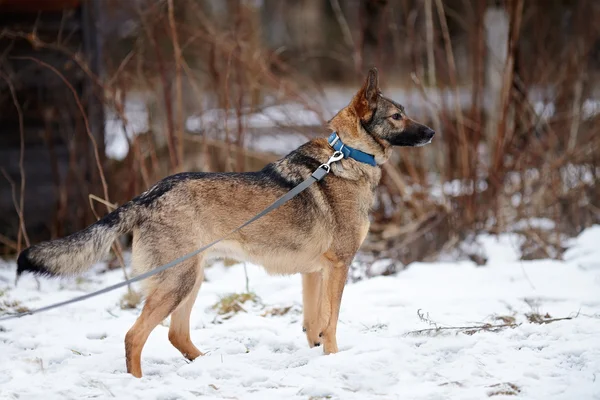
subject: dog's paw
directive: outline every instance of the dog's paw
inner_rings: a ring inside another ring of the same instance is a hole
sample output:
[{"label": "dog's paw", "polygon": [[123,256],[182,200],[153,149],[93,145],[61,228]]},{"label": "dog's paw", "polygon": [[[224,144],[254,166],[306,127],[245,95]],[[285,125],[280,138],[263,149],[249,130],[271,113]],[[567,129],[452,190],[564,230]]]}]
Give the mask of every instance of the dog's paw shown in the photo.
[{"label": "dog's paw", "polygon": [[[303,331],[306,335],[308,343],[310,348],[317,347],[321,346],[322,342],[323,333],[321,332],[317,329],[312,329],[304,327],[303,326]],[[315,332],[320,332],[317,334]]]},{"label": "dog's paw", "polygon": [[318,336],[319,338],[319,340],[314,343],[314,347],[318,347],[321,346],[323,336],[323,332],[320,332]]}]

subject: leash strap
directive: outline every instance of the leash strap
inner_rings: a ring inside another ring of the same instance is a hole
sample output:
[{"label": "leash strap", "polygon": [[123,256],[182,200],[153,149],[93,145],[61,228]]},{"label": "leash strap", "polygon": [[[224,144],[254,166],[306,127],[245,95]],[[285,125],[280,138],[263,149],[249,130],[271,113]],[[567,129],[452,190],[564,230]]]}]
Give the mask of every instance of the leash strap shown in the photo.
[{"label": "leash strap", "polygon": [[0,322],[8,320],[20,318],[27,315],[32,315],[78,302],[112,291],[147,278],[160,273],[184,261],[189,259],[210,248],[279,207],[298,195],[312,185],[312,184],[321,180],[330,172],[330,165],[342,159],[343,155],[340,151],[335,151],[328,161],[317,168],[309,177],[279,198],[262,211],[233,230],[222,237],[196,250],[152,270],[115,284],[96,291],[67,300],[25,312],[0,317]]}]

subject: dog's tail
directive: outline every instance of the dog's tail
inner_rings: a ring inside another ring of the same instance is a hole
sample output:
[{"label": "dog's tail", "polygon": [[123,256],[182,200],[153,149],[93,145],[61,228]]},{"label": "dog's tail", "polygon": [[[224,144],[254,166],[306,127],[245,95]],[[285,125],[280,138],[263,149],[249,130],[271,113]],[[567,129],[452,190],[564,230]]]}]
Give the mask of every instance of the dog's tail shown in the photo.
[{"label": "dog's tail", "polygon": [[26,271],[39,275],[60,276],[78,275],[85,271],[102,258],[109,250],[113,242],[121,234],[130,232],[137,224],[140,218],[140,208],[133,202],[129,202],[103,217],[102,219],[82,230],[66,237],[34,245],[22,251],[17,260],[17,277]]}]

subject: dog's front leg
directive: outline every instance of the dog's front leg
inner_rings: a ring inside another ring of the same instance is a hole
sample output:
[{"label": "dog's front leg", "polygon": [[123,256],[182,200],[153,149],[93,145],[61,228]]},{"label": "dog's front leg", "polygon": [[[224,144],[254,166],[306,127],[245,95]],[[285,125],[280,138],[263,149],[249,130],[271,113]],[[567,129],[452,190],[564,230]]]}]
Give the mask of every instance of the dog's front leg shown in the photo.
[{"label": "dog's front leg", "polygon": [[320,272],[306,273],[302,275],[303,291],[303,313],[304,315],[303,330],[306,334],[309,345],[311,348],[315,346],[320,346],[323,323],[320,313],[321,306],[322,273]]},{"label": "dog's front leg", "polygon": [[323,325],[322,338],[324,346],[324,353],[329,354],[338,352],[336,336],[336,332],[342,296],[348,273],[349,267],[349,263],[345,263],[338,260],[334,260],[323,274],[322,293],[321,316],[326,323]]}]

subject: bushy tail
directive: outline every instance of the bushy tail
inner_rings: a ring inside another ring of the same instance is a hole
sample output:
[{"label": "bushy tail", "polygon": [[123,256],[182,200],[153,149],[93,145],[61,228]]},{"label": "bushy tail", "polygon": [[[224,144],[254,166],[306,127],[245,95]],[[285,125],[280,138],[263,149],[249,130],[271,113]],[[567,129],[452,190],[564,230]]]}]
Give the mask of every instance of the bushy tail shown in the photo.
[{"label": "bushy tail", "polygon": [[102,219],[82,230],[66,237],[32,246],[22,251],[18,258],[17,276],[26,271],[41,275],[58,276],[78,275],[84,272],[101,259],[109,250],[113,242],[121,234],[129,232],[137,225],[139,214],[139,209],[134,203],[130,202],[108,214]]}]

